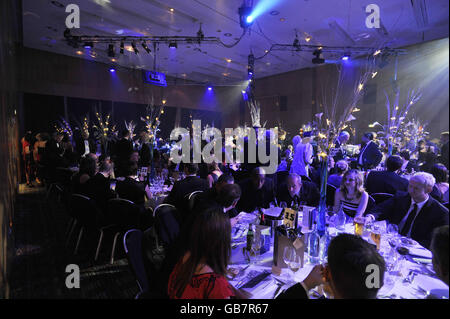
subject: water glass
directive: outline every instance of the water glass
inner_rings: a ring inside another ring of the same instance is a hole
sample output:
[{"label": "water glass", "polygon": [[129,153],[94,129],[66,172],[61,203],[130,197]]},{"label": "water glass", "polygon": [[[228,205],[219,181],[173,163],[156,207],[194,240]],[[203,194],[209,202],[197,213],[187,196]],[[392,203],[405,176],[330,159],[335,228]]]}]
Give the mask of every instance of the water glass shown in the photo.
[{"label": "water glass", "polygon": [[[284,248],[283,259],[285,263],[288,267],[289,269],[291,263],[295,263],[297,260],[297,254],[295,249],[291,246],[287,246]],[[290,283],[292,280],[288,273],[287,274],[287,279]]]}]

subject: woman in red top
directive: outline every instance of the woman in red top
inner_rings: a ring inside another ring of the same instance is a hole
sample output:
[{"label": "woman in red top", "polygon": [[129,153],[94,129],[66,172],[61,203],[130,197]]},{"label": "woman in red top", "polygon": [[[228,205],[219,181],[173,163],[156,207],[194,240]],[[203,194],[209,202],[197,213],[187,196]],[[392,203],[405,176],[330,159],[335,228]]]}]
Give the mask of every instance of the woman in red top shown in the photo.
[{"label": "woman in red top", "polygon": [[32,156],[31,147],[32,135],[30,131],[29,130],[21,140],[22,148],[22,152],[24,164],[24,169],[26,177],[26,185],[30,187],[31,187],[35,186],[32,184]]},{"label": "woman in red top", "polygon": [[168,294],[170,299],[228,299],[236,294],[235,290],[228,282],[224,276],[231,253],[231,227],[229,219],[222,209],[213,207],[199,213],[194,223],[187,242],[187,247],[183,256],[175,267],[170,276],[168,286]]}]

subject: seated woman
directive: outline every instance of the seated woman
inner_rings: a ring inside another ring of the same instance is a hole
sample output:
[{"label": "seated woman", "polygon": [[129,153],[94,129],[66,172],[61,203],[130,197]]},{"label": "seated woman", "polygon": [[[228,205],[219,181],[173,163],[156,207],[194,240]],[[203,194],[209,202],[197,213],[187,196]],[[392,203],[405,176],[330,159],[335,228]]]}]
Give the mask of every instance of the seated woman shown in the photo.
[{"label": "seated woman", "polygon": [[94,154],[90,153],[85,157],[80,159],[80,164],[79,171],[73,175],[71,179],[72,193],[81,194],[88,196],[87,187],[86,189],[87,182],[90,178],[94,177],[98,171],[98,157]]},{"label": "seated woman", "polygon": [[180,259],[174,268],[169,278],[168,287],[168,296],[172,299],[228,299],[236,294],[235,290],[224,277],[231,254],[231,227],[229,218],[224,214],[222,209],[215,207],[211,207],[199,213],[194,222],[192,229],[189,233],[189,239],[184,242],[183,248]]},{"label": "seated woman", "polygon": [[[436,181],[435,188],[437,188],[439,194],[442,201],[443,202],[448,202],[449,200],[449,190],[448,175],[448,171],[446,167],[442,164],[438,163],[438,164],[433,165],[431,169],[431,174],[435,177]],[[433,193],[430,194],[433,196]]]},{"label": "seated woman", "polygon": [[361,172],[357,170],[353,169],[348,171],[344,174],[340,188],[336,191],[335,195],[334,210],[333,208],[334,213],[338,213],[341,207],[346,214],[352,218],[357,217],[361,217],[365,213],[367,206],[369,197],[368,193],[364,190],[363,183],[363,176]]},{"label": "seated woman", "polygon": [[207,179],[209,186],[209,188],[212,188],[214,183],[217,182],[218,179],[223,173],[216,162],[212,162],[211,164],[208,164],[208,169],[209,175],[208,173]]}]

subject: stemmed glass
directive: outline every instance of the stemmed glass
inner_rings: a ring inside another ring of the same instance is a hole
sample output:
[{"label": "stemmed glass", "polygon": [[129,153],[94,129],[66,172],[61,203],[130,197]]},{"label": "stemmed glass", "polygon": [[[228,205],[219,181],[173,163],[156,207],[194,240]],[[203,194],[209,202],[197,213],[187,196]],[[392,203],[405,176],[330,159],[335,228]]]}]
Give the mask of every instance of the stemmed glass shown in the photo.
[{"label": "stemmed glass", "polygon": [[293,282],[293,277],[295,273],[301,266],[301,260],[299,255],[297,255],[296,250],[291,246],[286,246],[284,250],[283,257],[283,259],[286,264],[289,268],[291,272],[291,276],[290,277],[288,273],[287,276],[287,281],[289,282]]},{"label": "stemmed glass", "polygon": [[264,236],[260,234],[262,233],[257,232],[253,238],[252,246],[252,250],[255,257],[254,259],[254,263],[257,264],[260,260],[260,252],[262,247],[264,247]]}]

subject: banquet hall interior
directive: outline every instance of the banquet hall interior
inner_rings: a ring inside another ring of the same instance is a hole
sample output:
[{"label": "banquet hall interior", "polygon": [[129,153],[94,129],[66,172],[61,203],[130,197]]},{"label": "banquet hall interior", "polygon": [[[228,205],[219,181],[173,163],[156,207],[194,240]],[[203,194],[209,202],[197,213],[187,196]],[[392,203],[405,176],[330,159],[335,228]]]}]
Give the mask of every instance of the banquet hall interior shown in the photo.
[{"label": "banquet hall interior", "polygon": [[0,11],[0,299],[362,299],[448,299],[449,145],[449,2],[444,0],[341,0],[1,0]]}]

